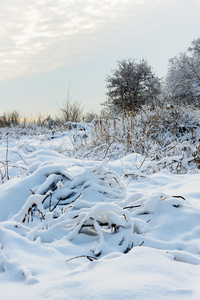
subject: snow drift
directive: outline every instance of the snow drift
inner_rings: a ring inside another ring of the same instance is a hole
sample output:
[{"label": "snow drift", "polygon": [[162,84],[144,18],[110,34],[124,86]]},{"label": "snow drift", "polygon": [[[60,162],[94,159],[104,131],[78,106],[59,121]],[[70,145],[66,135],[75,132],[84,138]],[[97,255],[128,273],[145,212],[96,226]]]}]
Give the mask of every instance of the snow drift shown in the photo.
[{"label": "snow drift", "polygon": [[[173,174],[171,167],[179,158],[174,157],[158,161],[148,161],[140,154],[131,154],[115,161],[97,161],[73,159],[37,145],[31,147],[27,145],[23,149],[13,140],[8,151],[15,167],[10,170],[10,181],[3,177],[0,188],[0,299],[138,299],[199,299],[200,295],[199,283],[200,273],[200,201],[199,172],[196,168],[185,174]],[[1,149],[2,157],[5,152],[5,148],[2,144]]]}]

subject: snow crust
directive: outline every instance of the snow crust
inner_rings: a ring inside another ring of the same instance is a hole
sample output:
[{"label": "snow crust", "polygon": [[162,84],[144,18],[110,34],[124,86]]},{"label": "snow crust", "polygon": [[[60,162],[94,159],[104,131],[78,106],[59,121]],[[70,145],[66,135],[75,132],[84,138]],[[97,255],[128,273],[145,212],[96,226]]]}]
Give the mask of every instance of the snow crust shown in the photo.
[{"label": "snow crust", "polygon": [[[9,180],[3,178],[0,185],[0,300],[13,299],[114,299],[200,299],[200,175],[198,170],[184,174],[173,174],[166,168],[149,173],[145,171],[156,162],[144,161],[144,156],[137,154],[130,154],[118,160],[112,161],[96,161],[68,158],[60,153],[50,145],[51,141],[43,143],[34,137],[28,136],[19,141],[13,138],[9,140],[9,159],[13,165],[9,170]],[[5,161],[7,143],[3,140],[0,145],[1,162]],[[62,136],[56,143],[65,143]],[[70,144],[70,138],[66,143]]]}]

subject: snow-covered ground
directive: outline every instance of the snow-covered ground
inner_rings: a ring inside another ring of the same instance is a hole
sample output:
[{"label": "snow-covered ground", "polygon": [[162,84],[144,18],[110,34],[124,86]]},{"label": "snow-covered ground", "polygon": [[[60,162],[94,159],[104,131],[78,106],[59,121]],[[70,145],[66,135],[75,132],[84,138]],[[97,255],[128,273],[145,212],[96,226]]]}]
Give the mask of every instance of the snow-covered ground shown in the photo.
[{"label": "snow-covered ground", "polygon": [[166,161],[161,163],[147,160],[139,154],[129,154],[117,160],[96,161],[67,157],[66,153],[73,145],[70,135],[66,133],[47,138],[45,134],[7,135],[2,130],[0,149],[1,178],[0,183],[0,300],[21,299],[113,299],[200,299],[200,177],[199,170],[193,166],[190,171],[177,174],[170,173],[172,163],[177,162],[178,158],[171,159],[166,168]]}]

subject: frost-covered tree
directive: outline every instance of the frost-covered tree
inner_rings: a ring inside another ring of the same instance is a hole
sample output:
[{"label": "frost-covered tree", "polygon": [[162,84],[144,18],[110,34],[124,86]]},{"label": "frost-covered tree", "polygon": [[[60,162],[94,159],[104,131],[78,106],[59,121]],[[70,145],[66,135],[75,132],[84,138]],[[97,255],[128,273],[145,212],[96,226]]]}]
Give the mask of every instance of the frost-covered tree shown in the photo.
[{"label": "frost-covered tree", "polygon": [[166,86],[169,93],[170,98],[177,103],[190,104],[197,104],[200,100],[200,38],[192,42],[192,47],[188,48],[188,51],[180,54],[170,59],[169,62],[168,72],[166,78]]},{"label": "frost-covered tree", "polygon": [[106,77],[107,86],[108,92],[107,91],[108,100],[104,104],[109,107],[110,110],[115,112],[130,111],[136,110],[140,108],[144,104],[152,104],[153,100],[155,100],[159,94],[161,86],[160,79],[153,73],[152,69],[148,64],[146,60],[142,60],[138,63],[134,60],[126,60],[118,61],[118,66],[116,70],[112,70],[112,75]]},{"label": "frost-covered tree", "polygon": [[194,74],[194,81],[193,86],[195,95],[198,101],[200,101],[200,36],[196,41],[195,39],[192,43],[192,46],[188,48],[188,50],[191,54],[192,56],[192,60],[191,67],[192,71]]}]

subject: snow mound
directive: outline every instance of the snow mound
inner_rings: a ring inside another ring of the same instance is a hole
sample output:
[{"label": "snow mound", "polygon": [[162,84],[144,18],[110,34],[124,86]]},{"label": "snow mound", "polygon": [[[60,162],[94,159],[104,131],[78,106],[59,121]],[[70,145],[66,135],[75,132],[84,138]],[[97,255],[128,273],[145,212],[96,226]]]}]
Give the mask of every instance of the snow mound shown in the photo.
[{"label": "snow mound", "polygon": [[[66,299],[66,294],[68,299],[166,299],[198,299],[200,295],[198,280],[200,273],[200,204],[199,174],[177,175],[163,169],[157,171],[152,174],[148,173],[142,156],[131,155],[115,162],[105,162],[83,161],[67,158],[53,151],[33,150],[24,156],[27,167],[23,174],[18,173],[11,179],[0,185],[0,221],[0,277],[1,299]],[[140,167],[135,166],[136,157]]]}]

